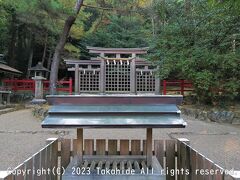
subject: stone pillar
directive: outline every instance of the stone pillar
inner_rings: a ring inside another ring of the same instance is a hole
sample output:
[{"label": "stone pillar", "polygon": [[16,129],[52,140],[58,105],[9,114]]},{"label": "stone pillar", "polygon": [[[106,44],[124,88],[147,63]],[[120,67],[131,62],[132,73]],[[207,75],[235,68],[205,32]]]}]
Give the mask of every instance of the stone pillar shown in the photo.
[{"label": "stone pillar", "polygon": [[45,80],[45,78],[40,76],[36,76],[32,78],[35,82],[35,96],[33,100],[32,99],[32,103],[37,104],[41,104],[46,102],[45,98],[44,100],[43,97],[43,80]]}]

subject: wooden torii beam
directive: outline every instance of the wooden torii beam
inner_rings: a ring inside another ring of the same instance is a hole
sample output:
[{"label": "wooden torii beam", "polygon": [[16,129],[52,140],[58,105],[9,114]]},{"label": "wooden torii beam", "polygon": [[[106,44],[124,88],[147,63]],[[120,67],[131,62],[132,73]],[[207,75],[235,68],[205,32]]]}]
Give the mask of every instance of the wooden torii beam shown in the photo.
[{"label": "wooden torii beam", "polygon": [[149,47],[139,48],[107,48],[97,47],[93,47],[87,46],[87,48],[89,51],[89,53],[98,54],[136,54],[134,55],[139,54],[147,54],[148,48]]}]

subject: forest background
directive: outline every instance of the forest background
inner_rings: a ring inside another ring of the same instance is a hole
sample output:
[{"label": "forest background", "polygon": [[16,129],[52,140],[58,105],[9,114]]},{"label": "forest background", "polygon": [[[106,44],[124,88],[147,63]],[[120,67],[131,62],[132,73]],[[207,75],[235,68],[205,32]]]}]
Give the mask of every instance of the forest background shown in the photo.
[{"label": "forest background", "polygon": [[81,5],[79,12],[76,13],[76,0],[0,0],[0,52],[6,55],[5,57],[9,65],[18,69],[24,72],[23,77],[29,78],[28,68],[40,61],[49,69],[51,69],[52,61],[62,35],[63,28],[66,23],[66,19],[76,16],[68,34],[60,55],[58,78],[66,75],[65,66],[62,60],[63,57],[90,58],[85,46],[108,47],[120,47],[124,48],[133,47],[149,47],[149,53],[145,58],[159,67],[159,71],[157,72],[161,79],[186,79],[193,82],[197,100],[202,103],[213,104],[217,102],[225,102],[235,100],[239,100],[240,84],[240,0],[194,0],[84,0]]}]

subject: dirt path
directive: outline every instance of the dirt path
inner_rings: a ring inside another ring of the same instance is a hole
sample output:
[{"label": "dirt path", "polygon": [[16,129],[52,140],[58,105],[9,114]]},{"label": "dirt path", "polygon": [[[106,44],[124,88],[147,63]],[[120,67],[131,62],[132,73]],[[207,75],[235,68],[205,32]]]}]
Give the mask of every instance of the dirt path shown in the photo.
[{"label": "dirt path", "polygon": [[[45,141],[47,138],[60,136],[71,137],[75,137],[75,130],[65,129],[63,134],[61,130],[49,129],[42,129],[40,125],[40,120],[33,117],[30,109],[22,110],[0,115],[0,171],[5,170],[9,167],[15,167],[41,148],[45,145]],[[184,129],[154,129],[153,134],[155,139],[174,137],[188,138],[192,146],[200,152],[218,164],[229,169],[234,168],[236,170],[240,170],[240,128],[227,125],[222,125],[214,123],[209,123],[195,120],[188,117],[184,117],[188,123],[188,127]],[[84,131],[84,136],[88,138],[125,138],[134,139],[138,138],[143,139],[145,138],[145,129],[89,129]]]}]

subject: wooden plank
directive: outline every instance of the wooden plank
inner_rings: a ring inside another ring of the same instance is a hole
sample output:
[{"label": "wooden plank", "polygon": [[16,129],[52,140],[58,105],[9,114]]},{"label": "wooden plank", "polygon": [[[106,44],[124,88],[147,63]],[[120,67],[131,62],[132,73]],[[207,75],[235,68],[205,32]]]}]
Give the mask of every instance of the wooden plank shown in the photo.
[{"label": "wooden plank", "polygon": [[86,169],[88,166],[89,162],[86,160],[84,160],[84,162],[82,166],[82,167]]},{"label": "wooden plank", "polygon": [[[198,168],[199,170],[204,169],[204,159],[202,155],[201,154],[197,154],[197,160]],[[198,171],[197,176],[197,180],[204,180],[204,175],[202,174]]]},{"label": "wooden plank", "polygon": [[115,160],[113,163],[112,169],[115,169],[113,170],[117,169],[117,162]]},{"label": "wooden plank", "polygon": [[120,163],[120,170],[122,170],[122,172],[125,168],[125,163],[126,162],[122,161]]},{"label": "wooden plank", "polygon": [[140,144],[141,146],[141,141],[139,140],[131,140],[131,155],[141,155],[141,149]]},{"label": "wooden plank", "polygon": [[129,155],[129,140],[120,140],[120,155]]},{"label": "wooden plank", "polygon": [[94,153],[94,140],[92,139],[85,139],[84,142],[84,154],[87,155],[93,155]]},{"label": "wooden plank", "polygon": [[[40,168],[41,166],[40,165],[41,161],[40,163],[40,153],[37,153],[33,158],[33,166],[35,170],[41,169]],[[39,174],[35,173],[34,172],[33,179],[36,180],[41,180],[41,177],[37,175]]]},{"label": "wooden plank", "polygon": [[72,146],[73,156],[75,156],[77,155],[77,139],[73,139],[72,143],[74,144],[72,145],[73,147]]},{"label": "wooden plank", "polygon": [[[175,145],[176,141],[174,140],[166,140],[166,167],[167,167],[169,171],[171,171],[175,170]],[[167,175],[167,179],[170,180],[175,180],[175,176],[171,176],[171,175],[169,172]]]},{"label": "wooden plank", "polygon": [[[25,162],[25,169],[28,170],[32,170],[28,173],[26,173],[26,178],[24,179],[29,180],[33,179],[33,170],[32,172],[33,166],[33,158],[31,158],[29,159]],[[46,150],[46,156],[45,154],[46,160],[46,164],[47,162],[47,147]],[[46,178],[47,180],[47,175],[49,174],[46,174]],[[46,170],[47,168],[47,163],[46,165]]]},{"label": "wooden plank", "polygon": [[145,172],[146,172],[147,168],[147,166],[145,162],[146,161],[141,161],[141,165]]},{"label": "wooden plank", "polygon": [[106,161],[105,165],[105,169],[110,169],[110,163],[111,165],[110,161]]},{"label": "wooden plank", "polygon": [[78,128],[77,131],[77,146],[76,144],[77,148],[77,153],[78,159],[81,163],[83,160],[83,129],[82,128]]},{"label": "wooden plank", "polygon": [[[21,170],[21,173],[17,174],[14,175],[14,180],[24,180],[25,176],[22,172],[25,170],[25,164],[22,164],[20,165],[16,168],[18,172],[19,171],[20,172]],[[40,160],[40,155],[39,157],[39,162]]]},{"label": "wooden plank", "polygon": [[90,170],[94,170],[96,165],[96,162],[95,161],[91,161]]},{"label": "wooden plank", "polygon": [[56,174],[56,171],[58,167],[58,141],[54,141],[56,142],[52,143],[51,148],[52,146],[51,151],[51,170],[55,170],[54,173],[51,174],[51,178],[54,180],[57,179],[57,176],[53,174]]},{"label": "wooden plank", "polygon": [[138,162],[136,161],[134,161],[134,168],[136,172],[139,172],[140,171],[140,167]]},{"label": "wooden plank", "polygon": [[147,128],[147,135],[146,139],[147,149],[147,167],[151,167],[152,165],[152,128]]},{"label": "wooden plank", "polygon": [[212,162],[208,159],[205,158],[204,163],[204,170],[208,170],[209,172],[209,174],[205,173],[204,180],[212,180],[213,177],[210,173],[210,172],[213,168],[213,162]]},{"label": "wooden plank", "polygon": [[224,175],[220,172],[223,171],[223,170],[224,169],[219,166],[215,164],[214,163],[213,168],[214,170],[218,172],[214,175],[213,180],[224,180]]},{"label": "wooden plank", "polygon": [[70,162],[70,156],[71,144],[71,140],[69,139],[63,139],[61,142],[61,166],[65,168],[67,167],[67,166]]},{"label": "wooden plank", "polygon": [[105,155],[106,151],[106,143],[105,139],[97,139],[96,142],[96,154],[99,155]]},{"label": "wooden plank", "polygon": [[166,141],[163,140],[154,140],[154,149],[155,155],[162,167],[164,168],[163,160],[165,156],[164,146],[164,142]]},{"label": "wooden plank", "polygon": [[[40,168],[42,170],[46,170],[47,164],[46,163],[47,153],[47,149],[46,148],[44,149],[40,152],[41,161]],[[41,177],[42,180],[46,180],[47,176],[47,170],[46,173],[43,171]]]},{"label": "wooden plank", "polygon": [[[179,164],[180,162],[180,168],[179,166],[180,170],[182,169],[185,170],[186,168],[185,164],[186,166],[186,145],[184,143],[180,142],[180,159]],[[184,177],[184,173],[181,173],[180,171],[179,176],[179,180],[185,180]]]},{"label": "wooden plank", "polygon": [[[180,170],[181,168],[181,157],[182,159],[181,152],[181,142],[179,141],[177,141],[177,169]],[[180,180],[181,179],[181,175],[179,174],[178,173],[178,178],[176,179]]]},{"label": "wooden plank", "polygon": [[108,143],[108,155],[117,155],[117,140],[109,140]]},{"label": "wooden plank", "polygon": [[142,147],[143,145],[143,147],[142,151],[143,149],[143,155],[146,155],[147,148],[146,144],[146,140],[143,140]]},{"label": "wooden plank", "polygon": [[5,179],[4,177],[4,180],[14,180],[14,176],[12,174],[8,175]]},{"label": "wooden plank", "polygon": [[[185,166],[186,170],[190,172],[191,171],[190,166],[190,151],[191,149],[189,145],[186,145],[186,153]],[[185,173],[185,178],[183,179],[188,180],[192,180],[189,178],[191,178],[190,174]]]},{"label": "wooden plank", "polygon": [[197,179],[196,172],[197,166],[196,157],[197,159],[196,155],[197,157],[197,152],[195,150],[191,149],[190,154],[190,170],[191,168],[190,175],[191,179]]},{"label": "wooden plank", "polygon": [[99,161],[97,167],[100,169],[102,169],[103,165],[103,162],[101,161]]},{"label": "wooden plank", "polygon": [[[46,151],[46,168],[52,170],[50,169],[51,167],[51,148],[52,150],[51,146],[47,146]],[[47,179],[46,177],[47,180],[51,178],[51,173],[47,173]]]},{"label": "wooden plank", "polygon": [[132,169],[132,162],[131,161],[127,161],[127,169]]}]

